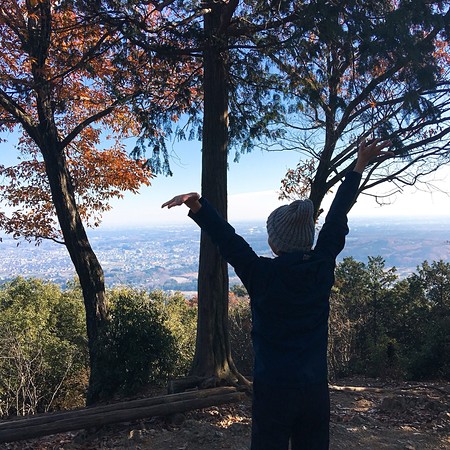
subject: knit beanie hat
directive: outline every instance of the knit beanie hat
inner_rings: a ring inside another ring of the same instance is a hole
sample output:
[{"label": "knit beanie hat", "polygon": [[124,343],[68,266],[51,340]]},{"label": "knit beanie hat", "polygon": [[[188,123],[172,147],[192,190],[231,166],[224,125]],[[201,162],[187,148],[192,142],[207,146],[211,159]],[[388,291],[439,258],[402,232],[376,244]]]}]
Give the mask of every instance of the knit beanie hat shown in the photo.
[{"label": "knit beanie hat", "polygon": [[310,251],[313,245],[315,229],[314,216],[314,207],[311,200],[306,199],[304,200],[297,200],[290,204],[281,206],[273,211],[269,216],[267,220],[267,229],[269,240],[274,248],[280,252],[286,253],[298,251]]}]

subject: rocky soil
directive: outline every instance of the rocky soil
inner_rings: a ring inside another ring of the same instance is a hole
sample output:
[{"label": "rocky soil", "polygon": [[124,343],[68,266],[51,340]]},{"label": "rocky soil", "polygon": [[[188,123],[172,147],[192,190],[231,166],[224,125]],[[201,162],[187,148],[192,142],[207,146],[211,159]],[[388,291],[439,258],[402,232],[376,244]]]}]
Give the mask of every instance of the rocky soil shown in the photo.
[{"label": "rocky soil", "polygon": [[[450,383],[388,383],[374,380],[358,379],[348,379],[331,386],[332,415],[331,424],[331,450],[373,449],[406,450],[429,450],[450,449]],[[152,418],[142,421],[109,426],[96,430],[60,434],[38,439],[0,445],[0,449],[11,450],[32,450],[127,449],[176,450],[212,450],[219,449],[248,450],[250,441],[251,419],[251,401],[248,397],[241,403],[192,411],[184,415],[179,414],[168,418]]]}]

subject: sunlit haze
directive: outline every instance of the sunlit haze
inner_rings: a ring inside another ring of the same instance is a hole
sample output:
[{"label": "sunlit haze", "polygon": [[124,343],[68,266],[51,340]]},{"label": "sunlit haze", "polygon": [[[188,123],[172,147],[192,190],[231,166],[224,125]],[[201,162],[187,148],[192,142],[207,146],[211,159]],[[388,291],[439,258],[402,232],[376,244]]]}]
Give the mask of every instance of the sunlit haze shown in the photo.
[{"label": "sunlit haze", "polygon": [[[172,167],[173,177],[158,176],[149,187],[141,190],[141,195],[127,195],[125,199],[114,202],[114,208],[104,216],[103,226],[143,226],[157,223],[162,224],[178,223],[186,221],[187,208],[179,207],[169,210],[160,208],[162,203],[178,194],[194,191],[200,192],[201,155],[200,144],[187,143],[184,147],[181,143]],[[278,200],[278,192],[283,178],[288,168],[294,168],[299,161],[299,154],[294,152],[262,152],[256,149],[253,153],[242,155],[239,163],[234,163],[230,157],[228,177],[228,217],[231,222],[254,221],[264,221],[273,209],[287,202]],[[407,187],[402,194],[396,194],[389,199],[390,203],[380,206],[372,196],[361,195],[351,212],[352,216],[382,217],[389,216],[446,216],[450,217],[450,196],[442,192],[423,192],[414,187]],[[433,177],[433,183],[442,190],[450,191],[450,165],[439,170]],[[330,192],[322,205],[326,211],[335,194]]]},{"label": "sunlit haze", "polygon": [[[190,221],[187,217],[187,208],[180,207],[169,210],[160,208],[162,203],[176,195],[182,193],[201,190],[201,144],[197,142],[180,142],[175,144],[171,151],[171,163],[173,177],[157,176],[149,187],[143,187],[138,195],[126,193],[123,199],[114,200],[111,204],[113,209],[105,214],[100,228],[121,227],[145,227],[157,224],[176,224]],[[229,159],[228,184],[228,217],[231,222],[258,221],[265,221],[269,213],[275,208],[285,203],[278,200],[278,193],[282,180],[288,168],[295,168],[301,154],[292,151],[265,152],[256,149],[251,153],[242,155],[238,163],[233,162],[233,154]],[[391,203],[383,206],[378,205],[372,196],[361,195],[351,212],[351,217],[400,217],[418,216],[439,217],[446,216],[450,219],[450,195],[438,191],[428,192],[420,191],[415,187],[407,187],[404,192],[389,198]],[[1,145],[2,151],[2,164],[8,165],[17,164],[17,153],[14,149],[17,137],[11,133]],[[450,192],[450,164],[432,175],[433,184],[443,191]],[[334,192],[327,196],[322,205],[326,212],[334,196]]]}]

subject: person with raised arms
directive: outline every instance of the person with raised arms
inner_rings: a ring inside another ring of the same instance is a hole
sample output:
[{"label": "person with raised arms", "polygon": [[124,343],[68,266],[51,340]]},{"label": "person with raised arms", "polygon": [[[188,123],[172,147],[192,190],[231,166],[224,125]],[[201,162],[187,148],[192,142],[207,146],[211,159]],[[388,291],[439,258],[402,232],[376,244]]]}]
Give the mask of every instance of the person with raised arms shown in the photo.
[{"label": "person with raised arms", "polygon": [[252,315],[252,339],[255,357],[253,379],[252,437],[251,450],[287,450],[291,441],[291,450],[324,450],[329,448],[329,431],[330,409],[327,366],[329,299],[334,280],[334,271],[338,254],[343,250],[348,232],[347,215],[354,202],[364,169],[373,160],[393,156],[392,152],[385,150],[391,143],[377,139],[368,144],[364,140],[359,146],[357,159],[353,170],[348,172],[338,190],[313,248],[315,229],[314,205],[309,199],[295,201],[274,210],[267,219],[268,242],[276,258],[259,257],[248,244],[205,198],[194,192],[178,195],[161,205],[168,208],[185,204],[189,209],[189,215],[210,237],[218,247],[222,256],[234,269],[249,293]]}]

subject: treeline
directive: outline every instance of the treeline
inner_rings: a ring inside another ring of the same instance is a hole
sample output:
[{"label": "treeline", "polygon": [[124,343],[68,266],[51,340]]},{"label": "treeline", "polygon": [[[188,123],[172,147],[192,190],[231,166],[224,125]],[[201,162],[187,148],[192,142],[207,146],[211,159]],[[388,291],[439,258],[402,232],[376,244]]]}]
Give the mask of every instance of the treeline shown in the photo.
[{"label": "treeline", "polygon": [[[84,406],[89,376],[88,342],[86,336],[85,315],[80,287],[75,282],[64,290],[52,283],[36,279],[27,279],[19,277],[0,286],[0,417],[28,414]],[[99,368],[105,382],[98,387],[102,399],[110,399],[117,395],[133,394],[146,385],[164,383],[170,378],[186,375],[193,357],[196,331],[196,305],[186,300],[180,293],[170,294],[159,291],[148,293],[134,288],[115,288],[108,292],[110,303],[110,320],[98,340]]]},{"label": "treeline", "polygon": [[[329,365],[330,379],[355,375],[403,380],[438,379],[450,379],[450,263],[439,261],[429,264],[426,260],[412,275],[400,280],[395,267],[386,269],[384,258],[370,256],[367,263],[360,262],[349,256],[337,265],[335,275],[336,279],[330,300]],[[244,334],[250,333],[251,317],[248,304],[236,299],[231,309],[230,334],[235,362],[242,372],[247,374],[252,362],[248,357],[251,352],[250,338]],[[239,299],[243,296],[242,286],[236,286],[231,289]]]},{"label": "treeline", "polygon": [[[345,258],[336,268],[336,280],[331,299],[329,357],[331,378],[354,375],[400,379],[450,379],[450,263],[425,261],[408,278],[400,279],[395,268],[386,268],[382,257],[369,257],[367,263],[359,262],[352,258]],[[2,417],[84,406],[89,369],[83,302],[79,286],[75,282],[63,290],[53,283],[35,279],[17,278],[0,286],[0,413]],[[188,374],[194,353],[197,310],[196,300],[186,300],[181,293],[147,292],[124,287],[112,289],[109,293],[111,318],[99,341],[100,367],[105,381],[99,389],[103,398],[134,393],[149,384],[164,384],[168,379]],[[241,373],[251,375],[253,358],[250,335],[251,329],[251,316],[248,298],[243,286],[233,286],[230,295],[229,331],[234,360]]]},{"label": "treeline", "polygon": [[369,257],[366,264],[346,257],[338,266],[336,272],[336,281],[331,300],[330,335],[330,372],[337,377],[345,375],[360,374],[377,377],[387,377],[395,379],[450,379],[450,264],[441,260],[430,264],[425,260],[412,275],[400,280],[394,268],[386,268],[382,257]]}]

